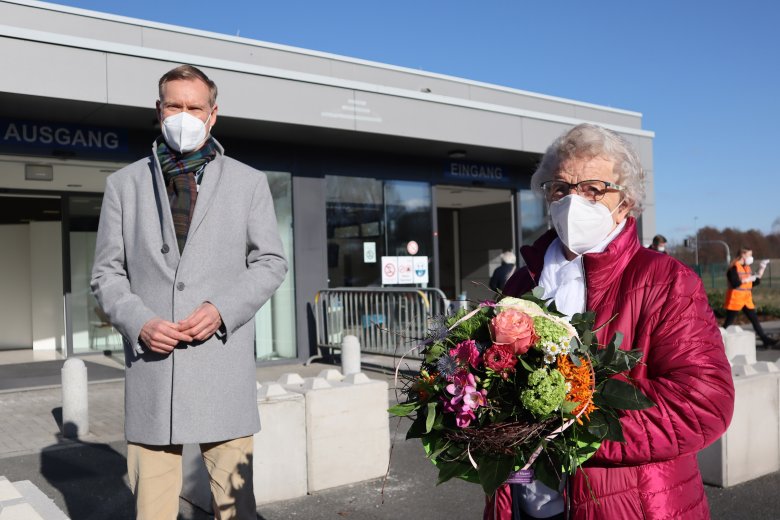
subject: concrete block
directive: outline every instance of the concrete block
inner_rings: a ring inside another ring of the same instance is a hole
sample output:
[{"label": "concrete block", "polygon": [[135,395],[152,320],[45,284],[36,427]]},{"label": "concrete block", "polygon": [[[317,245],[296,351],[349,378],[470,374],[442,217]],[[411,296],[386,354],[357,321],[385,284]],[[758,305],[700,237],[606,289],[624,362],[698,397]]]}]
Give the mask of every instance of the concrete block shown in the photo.
[{"label": "concrete block", "polygon": [[13,504],[15,505],[4,506],[0,512],[0,520],[44,520],[35,510],[32,506],[26,503]]},{"label": "concrete block", "polygon": [[329,381],[341,381],[344,379],[344,375],[337,369],[330,368],[332,369],[325,369],[320,372],[317,377],[325,379]]},{"label": "concrete block", "polygon": [[[19,481],[13,483],[14,487],[23,495],[23,502],[29,505],[45,520],[69,520],[69,517],[56,505],[54,501],[43,493],[36,485],[27,480]],[[99,508],[92,513],[95,518],[100,517]]]},{"label": "concrete block", "polygon": [[303,391],[309,390],[324,389],[331,388],[331,382],[323,378],[319,377],[312,377],[308,378],[305,378],[302,387]]},{"label": "concrete block", "polygon": [[[282,500],[286,500],[306,495],[308,490],[307,483],[307,471],[305,399],[301,393],[288,391],[277,383],[264,383],[258,396],[258,406],[261,418],[261,430],[254,437],[254,493],[258,504]],[[264,388],[270,389],[265,394],[261,395]]]},{"label": "concrete block", "polygon": [[752,331],[747,331],[736,325],[731,325],[723,335],[726,355],[731,362],[737,356],[744,356],[748,364],[756,363],[756,346],[755,333]]},{"label": "concrete block", "polygon": [[740,377],[752,376],[758,374],[758,372],[754,366],[755,365],[746,364],[744,365],[738,365],[732,366],[732,374],[735,378]]},{"label": "concrete block", "polygon": [[764,361],[758,362],[753,365],[758,373],[767,373],[780,372],[780,368],[774,363]]},{"label": "concrete block", "polygon": [[[331,382],[326,386],[307,380],[304,385],[290,388],[303,394],[306,401],[306,443],[309,493],[333,487],[381,477],[386,473],[389,460],[389,419],[386,411],[388,404],[388,384],[384,381],[365,381],[359,374],[353,374],[342,382]],[[361,383],[353,384],[350,379]]]},{"label": "concrete block", "polygon": [[0,502],[3,502],[16,499],[22,498],[22,496],[11,482],[4,476],[0,476]]},{"label": "concrete block", "polygon": [[347,383],[355,385],[356,384],[364,384],[373,382],[366,374],[361,372],[362,373],[357,373],[351,374],[347,376],[344,381]]},{"label": "concrete block", "polygon": [[750,364],[747,358],[747,356],[743,355],[736,355],[731,359],[729,360],[732,366],[733,365],[748,365]]},{"label": "concrete block", "polygon": [[278,378],[277,383],[284,385],[294,385],[303,384],[304,380],[299,374],[295,373],[285,373]]},{"label": "concrete block", "polygon": [[[728,431],[716,442],[698,454],[699,465],[704,483],[724,487],[730,487],[780,470],[780,372],[768,372],[760,373],[751,367],[755,373],[751,375],[745,375],[734,379],[736,393],[734,415]],[[741,369],[750,366],[732,368]]]}]

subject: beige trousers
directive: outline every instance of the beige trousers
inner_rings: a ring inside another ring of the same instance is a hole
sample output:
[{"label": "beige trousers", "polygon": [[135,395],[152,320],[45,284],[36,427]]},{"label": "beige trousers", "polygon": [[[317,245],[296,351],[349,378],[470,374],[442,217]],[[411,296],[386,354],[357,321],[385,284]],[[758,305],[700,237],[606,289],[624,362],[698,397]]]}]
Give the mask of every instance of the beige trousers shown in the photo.
[{"label": "beige trousers", "polygon": [[[182,445],[156,446],[128,443],[128,476],[135,499],[137,520],[176,520],[179,509],[179,497],[182,486]],[[215,520],[256,520],[256,512],[252,476],[253,436],[227,441],[200,445],[202,456],[209,474]]]}]

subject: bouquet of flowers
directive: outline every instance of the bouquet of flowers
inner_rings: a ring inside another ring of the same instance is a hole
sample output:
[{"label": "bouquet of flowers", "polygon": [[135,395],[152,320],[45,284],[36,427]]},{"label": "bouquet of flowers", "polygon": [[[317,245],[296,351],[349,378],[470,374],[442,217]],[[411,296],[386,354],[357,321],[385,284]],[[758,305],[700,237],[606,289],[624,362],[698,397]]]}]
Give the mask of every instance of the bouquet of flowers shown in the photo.
[{"label": "bouquet of flowers", "polygon": [[420,345],[423,360],[419,374],[407,379],[403,389],[404,401],[389,410],[391,414],[413,419],[407,438],[420,438],[428,457],[439,470],[438,484],[455,477],[481,484],[488,496],[509,479],[513,482],[524,482],[536,478],[555,490],[565,472],[571,474],[597,450],[603,440],[624,441],[617,411],[650,408],[654,404],[625,378],[611,377],[628,371],[641,361],[641,352],[619,350],[622,335],[617,333],[606,346],[598,344],[594,328],[595,313],[575,314],[570,321],[541,299],[544,290],[539,287],[521,298],[504,297],[499,303],[485,302],[475,310],[435,319],[426,337]]}]

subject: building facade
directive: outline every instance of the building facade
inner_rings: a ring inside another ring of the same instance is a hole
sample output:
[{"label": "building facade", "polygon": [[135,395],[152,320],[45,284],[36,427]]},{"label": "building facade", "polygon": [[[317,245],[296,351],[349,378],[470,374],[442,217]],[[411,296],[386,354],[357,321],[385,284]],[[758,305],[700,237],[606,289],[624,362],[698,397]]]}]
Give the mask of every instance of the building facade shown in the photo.
[{"label": "building facade", "polygon": [[268,173],[280,231],[290,263],[290,273],[275,297],[257,314],[257,361],[307,358],[313,350],[311,307],[317,291],[331,287],[368,287],[382,285],[382,256],[421,256],[428,286],[441,288],[449,298],[486,296],[471,281],[486,283],[502,251],[530,242],[548,227],[543,203],[529,188],[530,177],[544,149],[567,128],[582,122],[594,122],[619,132],[635,146],[648,173],[648,201],[639,227],[644,242],[655,233],[652,149],[654,133],[642,128],[642,114],[345,57],[28,0],[0,0],[0,215],[0,349],[54,350],[67,355],[122,347],[89,291],[89,278],[103,189],[107,175],[149,153],[151,144],[160,132],[154,109],[159,76],[184,62],[203,69],[219,86],[219,121],[213,132],[230,156]]}]

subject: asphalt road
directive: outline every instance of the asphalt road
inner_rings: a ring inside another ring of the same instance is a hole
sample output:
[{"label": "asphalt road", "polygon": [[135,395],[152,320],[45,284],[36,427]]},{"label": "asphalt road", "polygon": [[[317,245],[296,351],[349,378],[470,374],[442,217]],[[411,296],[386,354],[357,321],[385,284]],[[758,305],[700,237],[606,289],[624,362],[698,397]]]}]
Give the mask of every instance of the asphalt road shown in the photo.
[{"label": "asphalt road", "polygon": [[[436,471],[424,458],[419,441],[396,440],[394,447],[390,473],[382,495],[382,479],[342,487],[297,499],[263,505],[258,508],[259,520],[320,519],[392,520],[401,519],[480,519],[482,513],[483,495],[477,486],[460,481],[435,486]],[[123,441],[106,444],[85,444],[74,447],[45,449],[41,453],[0,459],[0,475],[6,475],[11,481],[31,480],[64,511],[74,520],[132,520],[132,498],[126,482],[125,447]],[[713,520],[758,520],[779,518],[780,472],[729,489],[707,488]],[[182,500],[182,520],[204,520],[210,517]],[[401,432],[394,437],[402,439]],[[393,418],[391,429],[396,428]]]}]

